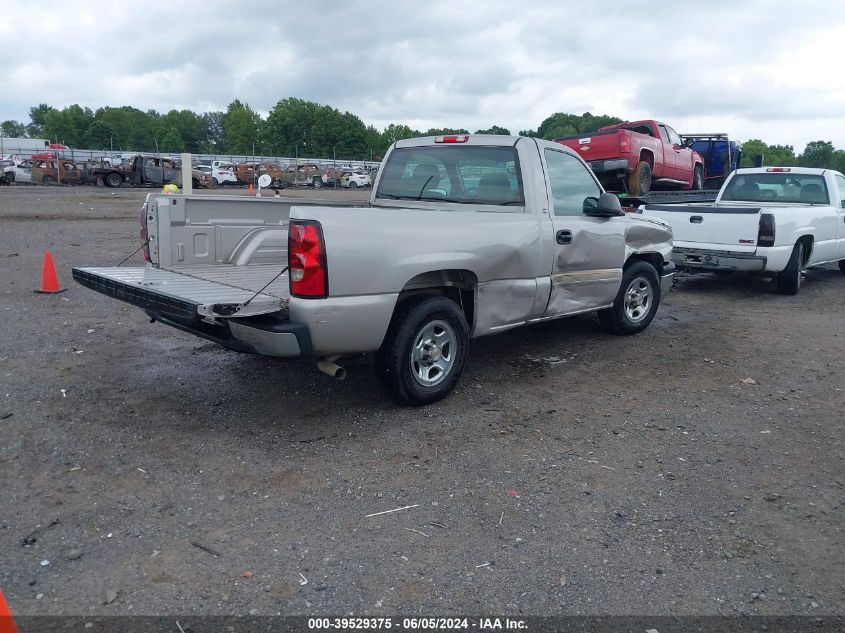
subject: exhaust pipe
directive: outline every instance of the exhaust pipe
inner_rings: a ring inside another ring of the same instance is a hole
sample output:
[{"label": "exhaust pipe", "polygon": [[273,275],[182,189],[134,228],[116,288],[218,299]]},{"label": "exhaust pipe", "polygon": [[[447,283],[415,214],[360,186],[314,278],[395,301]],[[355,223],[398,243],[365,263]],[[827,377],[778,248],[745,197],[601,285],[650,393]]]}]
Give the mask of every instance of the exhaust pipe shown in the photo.
[{"label": "exhaust pipe", "polygon": [[346,376],[346,369],[336,364],[336,362],[340,357],[340,355],[332,355],[334,356],[324,357],[317,362],[317,366],[319,370],[328,375],[339,380],[344,380]]}]

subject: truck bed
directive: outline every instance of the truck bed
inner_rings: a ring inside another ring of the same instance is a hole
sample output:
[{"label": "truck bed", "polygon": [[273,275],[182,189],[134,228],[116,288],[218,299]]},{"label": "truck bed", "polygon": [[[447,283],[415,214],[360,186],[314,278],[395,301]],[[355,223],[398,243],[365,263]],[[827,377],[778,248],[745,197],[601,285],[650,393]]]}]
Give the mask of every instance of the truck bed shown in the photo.
[{"label": "truck bed", "polygon": [[[105,268],[73,268],[73,277],[79,283],[94,290],[144,309],[184,319],[194,319],[207,316],[225,317],[232,316],[242,317],[286,310],[289,299],[287,273],[279,275],[283,267],[276,263],[235,266],[229,264],[185,266],[168,270],[154,267],[134,268],[111,267]],[[222,306],[239,306],[254,297],[248,305],[228,315]],[[254,295],[270,282],[268,287],[256,296]]]}]

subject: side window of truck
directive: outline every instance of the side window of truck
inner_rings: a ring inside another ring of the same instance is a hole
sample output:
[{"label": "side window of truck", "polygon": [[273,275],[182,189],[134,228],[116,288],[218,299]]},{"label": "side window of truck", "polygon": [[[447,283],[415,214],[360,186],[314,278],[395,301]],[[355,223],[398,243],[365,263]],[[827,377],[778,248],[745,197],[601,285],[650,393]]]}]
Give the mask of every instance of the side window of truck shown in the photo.
[{"label": "side window of truck", "polygon": [[553,213],[558,216],[580,216],[584,211],[585,200],[590,197],[595,198],[600,195],[600,189],[587,168],[576,158],[563,152],[546,149],[545,155],[553,201]]},{"label": "side window of truck", "polygon": [[677,146],[681,146],[682,144],[681,138],[675,130],[668,126],[666,126],[666,130],[669,138],[669,142]]},{"label": "side window of truck", "polygon": [[836,174],[835,179],[836,181],[840,199],[840,207],[845,209],[845,177]]}]

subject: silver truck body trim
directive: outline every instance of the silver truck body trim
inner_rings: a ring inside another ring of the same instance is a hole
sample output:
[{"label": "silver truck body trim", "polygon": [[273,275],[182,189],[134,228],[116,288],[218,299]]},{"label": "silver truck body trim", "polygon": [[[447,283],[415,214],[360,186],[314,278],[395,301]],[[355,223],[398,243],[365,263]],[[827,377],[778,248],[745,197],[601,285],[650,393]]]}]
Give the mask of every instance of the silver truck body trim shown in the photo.
[{"label": "silver truck body trim", "polygon": [[552,282],[554,286],[565,285],[581,285],[588,284],[617,282],[621,281],[622,275],[622,268],[618,269],[608,269],[580,272],[558,273],[551,276]]}]

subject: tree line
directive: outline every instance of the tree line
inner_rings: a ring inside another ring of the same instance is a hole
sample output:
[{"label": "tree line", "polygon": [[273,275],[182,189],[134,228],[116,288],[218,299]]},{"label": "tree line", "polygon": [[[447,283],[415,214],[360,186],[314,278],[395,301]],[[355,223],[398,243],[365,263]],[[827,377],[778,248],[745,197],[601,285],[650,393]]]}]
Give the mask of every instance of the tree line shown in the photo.
[{"label": "tree line", "polygon": [[[144,111],[130,106],[99,108],[95,110],[75,104],[59,109],[43,103],[29,108],[30,123],[8,120],[0,123],[0,133],[7,137],[46,138],[73,147],[108,151],[179,152],[242,155],[306,156],[314,158],[380,159],[391,144],[397,140],[419,136],[471,133],[465,128],[446,128],[417,130],[400,123],[393,123],[380,130],[363,122],[357,115],[311,101],[291,97],[280,100],[264,118],[247,104],[236,99],[223,111],[212,111],[198,114],[190,110],[171,110],[164,114],[151,110]],[[830,168],[845,172],[845,150],[837,149],[828,141],[809,142],[802,153],[797,154],[792,145],[769,145],[757,138],[743,142],[742,166],[752,166],[757,155],[763,155],[766,166],[794,165]],[[549,139],[592,132],[603,126],[623,122],[620,118],[608,115],[594,115],[588,112],[581,114],[554,113],[541,122],[537,129],[519,130],[520,135]],[[509,129],[494,124],[491,128],[475,130],[476,134],[511,134]]]}]

